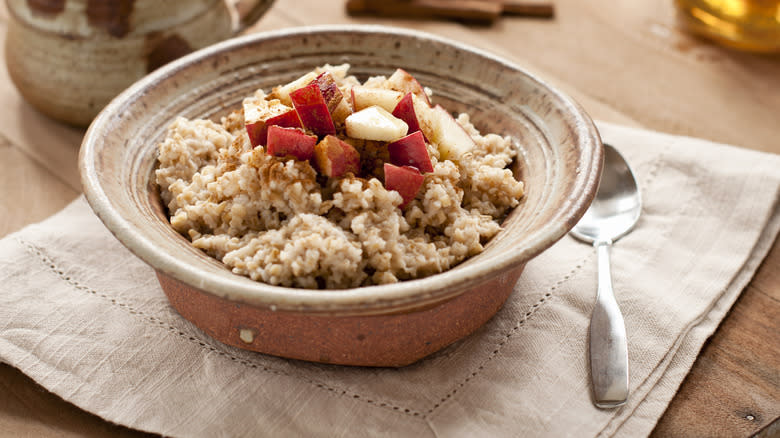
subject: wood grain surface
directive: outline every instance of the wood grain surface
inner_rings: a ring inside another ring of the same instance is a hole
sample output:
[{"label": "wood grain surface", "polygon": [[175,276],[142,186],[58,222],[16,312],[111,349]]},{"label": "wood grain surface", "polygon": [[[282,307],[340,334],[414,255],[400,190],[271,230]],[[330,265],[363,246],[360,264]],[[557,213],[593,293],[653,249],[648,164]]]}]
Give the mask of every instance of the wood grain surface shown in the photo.
[{"label": "wood grain surface", "polygon": [[[312,0],[278,0],[270,12],[248,31],[253,32],[310,24],[377,23],[417,28],[490,50],[538,74],[578,99],[594,118],[677,134],[693,136],[779,154],[778,125],[780,110],[780,56],[762,56],[728,50],[685,34],[678,27],[672,2],[599,1],[555,0],[555,19],[542,21],[503,16],[491,26],[470,27],[456,22],[348,17],[342,3]],[[652,436],[771,436],[779,431],[780,395],[780,243],[776,240],[768,257],[710,341],[705,346],[655,430]],[[40,115],[22,100],[10,82],[5,68],[0,69],[0,208],[0,237],[53,214],[81,193],[76,160],[83,131],[68,127]],[[0,435],[53,437],[68,436],[143,436],[147,434],[107,423],[48,392],[14,368],[0,364]],[[8,14],[3,3],[0,7],[0,42],[4,42]]]},{"label": "wood grain surface", "polygon": [[780,289],[778,285],[778,273],[780,269],[780,245],[776,243],[755,276],[712,338],[705,345],[697,361],[653,433],[654,437],[677,436],[684,431],[689,436],[707,436],[708,432],[721,431],[727,436],[750,436],[778,419],[780,409],[778,405],[779,396],[778,367],[780,363],[780,346],[777,341],[778,325],[780,318]]}]

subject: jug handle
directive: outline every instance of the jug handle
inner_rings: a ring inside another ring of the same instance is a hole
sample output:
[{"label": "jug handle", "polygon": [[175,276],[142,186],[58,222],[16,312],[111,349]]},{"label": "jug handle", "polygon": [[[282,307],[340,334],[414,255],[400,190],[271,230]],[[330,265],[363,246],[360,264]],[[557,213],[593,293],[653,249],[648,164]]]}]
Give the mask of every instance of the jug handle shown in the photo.
[{"label": "jug handle", "polygon": [[271,7],[273,0],[257,0],[251,1],[234,0],[227,2],[235,11],[238,18],[237,24],[233,30],[234,35],[240,33],[258,21],[267,10]]}]

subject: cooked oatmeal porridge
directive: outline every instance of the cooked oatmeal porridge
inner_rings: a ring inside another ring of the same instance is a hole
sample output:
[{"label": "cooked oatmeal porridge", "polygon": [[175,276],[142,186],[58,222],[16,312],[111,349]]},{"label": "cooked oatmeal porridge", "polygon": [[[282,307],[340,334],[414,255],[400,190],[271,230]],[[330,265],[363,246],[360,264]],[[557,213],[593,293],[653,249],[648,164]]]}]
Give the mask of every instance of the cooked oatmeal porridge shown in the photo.
[{"label": "cooked oatmeal porridge", "polygon": [[261,89],[243,101],[243,106],[220,121],[176,119],[169,128],[166,138],[160,144],[156,179],[174,229],[191,240],[193,245],[227,265],[235,273],[274,285],[307,288],[344,288],[389,283],[437,274],[482,251],[487,241],[500,231],[500,222],[523,196],[523,183],[516,180],[508,166],[517,154],[508,137],[477,132],[466,113],[454,118],[444,109],[430,103],[430,93],[401,68],[389,76],[370,77],[362,84],[348,73],[349,65],[325,65],[286,85],[277,86],[267,94]]}]

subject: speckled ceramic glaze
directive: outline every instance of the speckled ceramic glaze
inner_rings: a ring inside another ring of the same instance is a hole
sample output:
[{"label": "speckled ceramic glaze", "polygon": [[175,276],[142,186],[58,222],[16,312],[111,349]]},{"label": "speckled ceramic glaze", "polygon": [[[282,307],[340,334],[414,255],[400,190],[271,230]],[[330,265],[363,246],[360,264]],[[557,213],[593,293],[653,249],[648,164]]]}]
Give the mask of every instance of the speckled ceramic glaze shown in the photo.
[{"label": "speckled ceramic glaze", "polygon": [[[493,316],[509,296],[526,262],[564,236],[589,206],[597,189],[603,154],[599,136],[591,120],[576,103],[517,66],[479,50],[424,33],[376,26],[342,26],[295,29],[249,36],[212,46],[172,63],[135,84],[107,106],[91,125],[82,145],[80,160],[83,189],[92,208],[119,240],[154,269],[171,303],[181,314],[216,339],[238,347],[290,358],[349,365],[394,366],[407,365],[469,334]],[[169,226],[153,179],[158,143],[175,116],[217,118],[238,107],[242,98],[261,87],[266,89],[291,80],[321,64],[348,62],[359,79],[403,67],[434,91],[436,102],[455,112],[468,111],[479,130],[512,135],[520,152],[515,174],[525,182],[527,191],[522,203],[507,218],[501,231],[481,254],[444,273],[417,280],[345,290],[303,290],[266,285],[231,273],[224,265],[195,248]]]},{"label": "speckled ceramic glaze", "polygon": [[26,100],[41,111],[52,117],[72,124],[86,126],[109,101],[127,87],[151,71],[168,62],[192,51],[231,37],[245,25],[254,22],[269,8],[273,0],[257,0],[236,25],[226,0],[6,0],[10,17],[5,49],[6,63],[12,80]]}]

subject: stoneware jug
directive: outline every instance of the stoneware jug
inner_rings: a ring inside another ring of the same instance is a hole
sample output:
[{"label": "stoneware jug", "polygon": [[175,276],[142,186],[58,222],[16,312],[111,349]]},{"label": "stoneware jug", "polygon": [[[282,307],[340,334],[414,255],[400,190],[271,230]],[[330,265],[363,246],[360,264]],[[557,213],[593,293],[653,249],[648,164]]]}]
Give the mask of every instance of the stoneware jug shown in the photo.
[{"label": "stoneware jug", "polygon": [[161,65],[195,50],[230,37],[258,19],[270,6],[273,0],[256,0],[240,16],[226,0],[6,0],[10,17],[5,48],[6,63],[11,79],[27,101],[45,114],[73,125],[86,126],[109,101],[129,85]]}]

